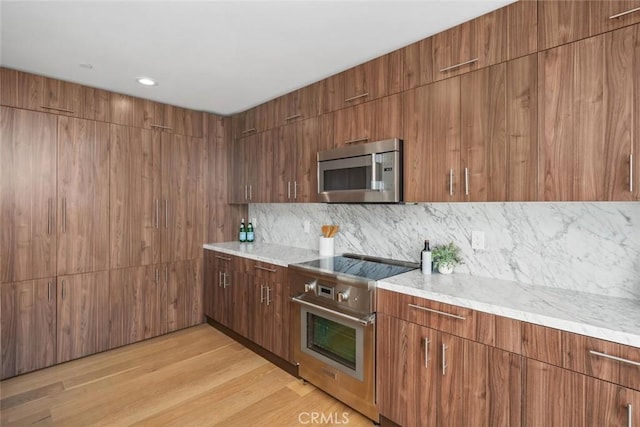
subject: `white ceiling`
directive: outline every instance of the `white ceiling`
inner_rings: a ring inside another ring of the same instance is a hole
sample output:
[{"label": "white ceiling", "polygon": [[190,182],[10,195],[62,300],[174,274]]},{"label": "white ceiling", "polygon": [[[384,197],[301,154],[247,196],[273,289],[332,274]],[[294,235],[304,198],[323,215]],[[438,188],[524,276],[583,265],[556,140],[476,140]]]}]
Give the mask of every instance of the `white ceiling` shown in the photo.
[{"label": "white ceiling", "polygon": [[[411,43],[512,2],[514,0],[421,1],[168,1],[0,1],[0,65],[189,108],[226,115],[241,111]],[[135,82],[139,76],[150,76],[160,83],[155,87],[143,87]],[[81,68],[84,63],[93,64],[93,69]]]}]

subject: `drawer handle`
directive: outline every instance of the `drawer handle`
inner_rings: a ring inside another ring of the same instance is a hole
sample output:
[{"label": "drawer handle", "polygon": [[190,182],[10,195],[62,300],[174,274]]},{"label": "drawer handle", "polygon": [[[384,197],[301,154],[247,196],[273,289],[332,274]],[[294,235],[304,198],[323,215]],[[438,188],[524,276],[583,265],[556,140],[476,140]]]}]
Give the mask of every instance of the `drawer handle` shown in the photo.
[{"label": "drawer handle", "polygon": [[252,128],[245,130],[241,132],[242,135],[254,132],[258,131],[257,130],[256,128]]},{"label": "drawer handle", "polygon": [[448,348],[446,344],[443,343],[442,346],[442,374],[443,376],[446,375],[446,370],[448,366],[446,362],[446,352]]},{"label": "drawer handle", "polygon": [[226,257],[222,256],[216,255],[216,258],[226,261],[231,261],[231,258]]},{"label": "drawer handle", "polygon": [[476,57],[476,58],[463,62],[453,65],[449,66],[439,70],[442,73],[459,67],[477,62],[480,59]]},{"label": "drawer handle", "polygon": [[628,414],[628,427],[633,427],[633,416],[632,405],[630,402],[627,406]]},{"label": "drawer handle", "polygon": [[409,307],[422,310],[441,315],[453,318],[460,320],[466,320],[466,318],[462,316],[457,315],[436,310],[427,308],[420,306],[412,304],[407,304],[410,306]]},{"label": "drawer handle", "polygon": [[172,128],[170,127],[157,124],[151,124],[150,126],[153,128],[155,128],[167,130],[172,130]]},{"label": "drawer handle", "polygon": [[365,97],[366,97],[370,94],[367,92],[365,93],[361,93],[363,94],[358,95],[348,98],[345,99],[345,102],[348,102]]},{"label": "drawer handle", "polygon": [[610,16],[609,19],[614,19],[619,18],[624,16],[635,12],[640,11],[640,7],[639,7],[632,9]]},{"label": "drawer handle", "polygon": [[303,116],[300,114],[294,114],[296,115],[292,115],[284,118],[285,123],[287,121],[301,117]]},{"label": "drawer handle", "polygon": [[601,357],[632,365],[640,367],[640,362],[638,362],[614,356],[604,353],[592,350],[590,350],[589,353],[595,356]]},{"label": "drawer handle", "polygon": [[367,137],[363,138],[360,138],[346,141],[343,143],[347,145],[359,142],[365,142],[369,140],[369,138]]},{"label": "drawer handle", "polygon": [[69,113],[73,114],[76,112],[73,110],[67,109],[54,107],[50,106],[41,105],[41,108],[52,110],[60,111]]},{"label": "drawer handle", "polygon": [[273,273],[276,273],[277,271],[277,269],[272,269],[256,265],[255,264],[254,268],[257,269]]}]

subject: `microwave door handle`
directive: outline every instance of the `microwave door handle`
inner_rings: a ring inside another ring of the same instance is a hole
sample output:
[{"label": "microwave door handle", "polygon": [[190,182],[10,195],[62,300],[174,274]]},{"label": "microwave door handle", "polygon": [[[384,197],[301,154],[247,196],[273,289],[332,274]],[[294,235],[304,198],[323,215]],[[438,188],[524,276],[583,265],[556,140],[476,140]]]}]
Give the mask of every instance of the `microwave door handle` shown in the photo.
[{"label": "microwave door handle", "polygon": [[377,188],[377,171],[376,158],[376,154],[372,152],[371,157],[371,190],[376,190]]}]

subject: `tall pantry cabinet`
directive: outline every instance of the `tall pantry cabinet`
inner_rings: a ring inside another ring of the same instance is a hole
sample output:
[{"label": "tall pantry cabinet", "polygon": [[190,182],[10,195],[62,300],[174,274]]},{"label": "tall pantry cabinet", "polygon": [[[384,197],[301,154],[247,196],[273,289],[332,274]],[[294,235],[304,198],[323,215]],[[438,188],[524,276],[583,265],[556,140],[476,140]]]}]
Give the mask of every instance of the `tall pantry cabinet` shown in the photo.
[{"label": "tall pantry cabinet", "polygon": [[[202,322],[201,246],[203,241],[204,157],[203,114],[7,69],[0,68],[2,82],[0,116],[0,271],[2,358],[2,379],[196,324]],[[156,111],[173,111],[172,127],[139,126],[133,118],[140,116],[139,106],[150,106]]]}]

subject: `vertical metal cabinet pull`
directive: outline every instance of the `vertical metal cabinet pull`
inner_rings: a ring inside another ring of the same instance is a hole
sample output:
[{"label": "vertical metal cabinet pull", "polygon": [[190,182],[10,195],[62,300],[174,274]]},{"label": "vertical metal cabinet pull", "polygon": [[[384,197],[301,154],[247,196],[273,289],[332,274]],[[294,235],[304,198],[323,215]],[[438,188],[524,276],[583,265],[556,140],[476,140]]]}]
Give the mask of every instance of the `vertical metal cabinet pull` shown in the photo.
[{"label": "vertical metal cabinet pull", "polygon": [[261,295],[260,293],[261,298],[260,299],[260,303],[263,303],[264,301],[264,287],[265,286],[261,285],[260,286]]},{"label": "vertical metal cabinet pull", "polygon": [[291,199],[291,181],[288,181],[288,197],[286,198]]},{"label": "vertical metal cabinet pull", "polygon": [[465,195],[469,195],[469,182],[468,169],[469,168],[465,167]]},{"label": "vertical metal cabinet pull", "polygon": [[452,197],[453,195],[453,168],[450,169],[449,180],[449,193]]},{"label": "vertical metal cabinet pull", "polygon": [[633,414],[632,405],[630,402],[627,406],[628,414],[628,427],[633,427]]},{"label": "vertical metal cabinet pull", "polygon": [[248,185],[245,184],[244,189],[245,197],[244,195],[245,200],[248,200]]},{"label": "vertical metal cabinet pull", "polygon": [[444,376],[446,373],[446,369],[448,366],[446,363],[446,351],[448,347],[443,342],[442,347],[442,375]]},{"label": "vertical metal cabinet pull", "polygon": [[165,199],[165,229],[168,229],[168,199]]},{"label": "vertical metal cabinet pull", "polygon": [[223,275],[222,271],[219,271],[219,277],[218,286],[221,287],[222,287],[222,273]]},{"label": "vertical metal cabinet pull", "polygon": [[297,181],[294,181],[294,200],[297,200],[297,188],[298,186]]},{"label": "vertical metal cabinet pull", "polygon": [[269,286],[265,286],[266,290],[266,305],[269,306],[271,301],[270,300],[270,290]]},{"label": "vertical metal cabinet pull", "polygon": [[252,198],[252,184],[249,184],[249,199],[251,202]]},{"label": "vertical metal cabinet pull", "polygon": [[430,341],[426,336],[424,340],[425,342],[425,349],[424,356],[425,368],[428,368],[429,360],[429,355],[428,357]]},{"label": "vertical metal cabinet pull", "polygon": [[632,192],[633,192],[633,156],[631,153],[629,156],[629,191]]}]

